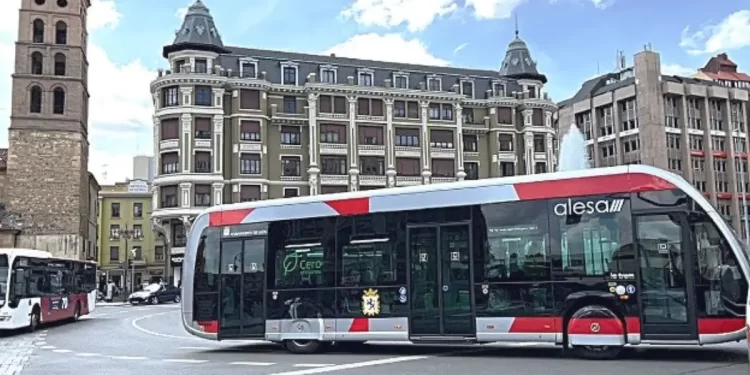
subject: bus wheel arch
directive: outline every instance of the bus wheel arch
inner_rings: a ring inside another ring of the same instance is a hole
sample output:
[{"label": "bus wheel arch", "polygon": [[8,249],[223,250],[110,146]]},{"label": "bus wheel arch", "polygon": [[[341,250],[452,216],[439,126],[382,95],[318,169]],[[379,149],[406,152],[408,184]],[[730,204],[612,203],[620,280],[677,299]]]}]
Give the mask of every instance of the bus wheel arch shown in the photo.
[{"label": "bus wheel arch", "polygon": [[[620,310],[610,298],[604,298],[597,296],[587,296],[579,299],[568,306],[563,315],[563,345],[565,349],[571,349],[575,355],[585,359],[607,360],[619,357],[627,340],[627,334],[624,316]],[[599,345],[584,345],[588,342],[601,344]],[[572,332],[575,336],[571,338]],[[579,345],[574,344],[578,341]]]},{"label": "bus wheel arch", "polygon": [[326,343],[316,340],[285,340],[282,345],[290,352],[296,354],[313,354],[318,353],[325,349]]},{"label": "bus wheel arch", "polygon": [[81,315],[81,302],[79,301],[77,301],[74,308],[73,321],[77,321],[80,319]]},{"label": "bus wheel arch", "polygon": [[29,324],[28,331],[30,332],[34,332],[38,327],[41,323],[41,309],[39,304],[34,304],[34,305],[29,316]]}]

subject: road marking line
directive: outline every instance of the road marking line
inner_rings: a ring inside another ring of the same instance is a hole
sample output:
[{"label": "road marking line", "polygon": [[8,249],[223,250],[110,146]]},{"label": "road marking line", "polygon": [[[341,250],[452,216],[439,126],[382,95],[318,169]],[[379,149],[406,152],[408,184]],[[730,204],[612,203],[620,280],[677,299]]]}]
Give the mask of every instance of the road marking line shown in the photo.
[{"label": "road marking line", "polygon": [[42,346],[46,346],[47,344],[47,342],[45,341],[40,341],[35,345]]},{"label": "road marking line", "polygon": [[216,345],[218,346],[188,346],[180,347],[177,349],[184,350],[208,350],[219,349],[223,347],[224,346],[220,346]]},{"label": "road marking line", "polygon": [[92,357],[101,356],[100,354],[96,353],[76,353],[76,356],[85,357]]},{"label": "road marking line", "polygon": [[144,357],[126,356],[112,356],[111,358],[115,359],[124,360],[145,360],[148,358]]},{"label": "road marking line", "polygon": [[356,369],[366,367],[391,364],[403,362],[427,359],[432,357],[426,356],[410,356],[406,357],[398,357],[369,361],[352,363],[327,367],[309,369],[275,373],[269,375],[302,375],[317,374],[343,370]]},{"label": "road marking line", "polygon": [[[131,326],[141,332],[150,335],[170,339],[175,339],[197,341],[205,342],[205,339],[192,336],[179,336],[160,333],[151,331],[140,326],[138,323],[143,320],[150,318],[181,311],[180,309],[175,309],[170,311],[151,314],[139,317],[131,321]],[[224,344],[217,342],[214,348],[231,347],[241,345],[268,344],[272,343],[268,341],[256,340],[248,340],[234,341]]]},{"label": "road marking line", "polygon": [[71,353],[72,351],[73,350],[63,349],[57,349],[53,350],[53,352],[60,353]]},{"label": "road marking line", "polygon": [[311,368],[326,367],[333,366],[336,364],[296,364],[292,366],[295,367],[302,367]]},{"label": "road marking line", "polygon": [[208,360],[204,360],[184,359],[164,359],[163,362],[176,363],[189,363],[193,364],[206,363],[208,362]]},{"label": "road marking line", "polygon": [[40,347],[43,349],[54,349],[57,347],[49,345],[45,345],[45,346]]},{"label": "road marking line", "polygon": [[277,363],[263,362],[232,362],[228,364],[231,365],[235,365],[254,366],[269,366],[274,365]]}]

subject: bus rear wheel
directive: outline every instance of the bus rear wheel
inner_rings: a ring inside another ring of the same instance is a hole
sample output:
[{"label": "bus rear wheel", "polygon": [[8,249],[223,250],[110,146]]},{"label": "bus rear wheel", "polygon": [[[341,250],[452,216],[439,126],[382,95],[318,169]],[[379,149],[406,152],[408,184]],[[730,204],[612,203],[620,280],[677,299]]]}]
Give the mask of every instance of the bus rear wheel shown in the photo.
[{"label": "bus rear wheel", "polygon": [[290,352],[296,354],[313,354],[322,351],[324,347],[324,343],[316,340],[285,340],[284,343],[284,347]]}]

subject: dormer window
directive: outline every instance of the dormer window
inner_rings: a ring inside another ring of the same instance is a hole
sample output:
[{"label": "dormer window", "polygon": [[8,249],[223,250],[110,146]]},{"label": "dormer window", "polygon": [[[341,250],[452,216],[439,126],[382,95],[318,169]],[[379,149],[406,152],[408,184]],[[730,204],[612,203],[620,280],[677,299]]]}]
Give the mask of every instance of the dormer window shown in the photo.
[{"label": "dormer window", "polygon": [[320,72],[320,82],[324,83],[333,84],[337,83],[337,72],[336,68],[328,66],[324,67],[321,67]]},{"label": "dormer window", "polygon": [[298,64],[291,62],[283,62],[281,65],[282,70],[282,74],[281,81],[283,85],[291,85],[298,86]]},{"label": "dormer window", "polygon": [[493,98],[494,97],[504,97],[506,96],[505,91],[506,93],[505,85],[499,82],[493,82],[492,87]]},{"label": "dormer window", "polygon": [[428,89],[430,91],[442,91],[442,82],[440,78],[434,77],[430,77],[427,79]]},{"label": "dormer window", "polygon": [[474,99],[474,82],[468,79],[465,79],[461,80],[460,85],[461,94],[467,96],[465,97]]},{"label": "dormer window", "polygon": [[257,60],[251,59],[240,59],[240,78],[257,78]]},{"label": "dormer window", "polygon": [[204,74],[208,73],[208,64],[206,59],[195,59],[195,63],[194,70],[195,73]]},{"label": "dormer window", "polygon": [[408,78],[409,78],[408,74],[404,73],[394,73],[393,76],[393,86],[394,88],[403,89],[407,89],[409,84]]},{"label": "dormer window", "polygon": [[538,97],[537,92],[538,89],[537,86],[532,85],[528,85],[524,87],[524,91],[528,91],[529,98],[536,98]]},{"label": "dormer window", "polygon": [[363,69],[358,72],[358,85],[363,86],[373,86],[374,78],[374,72],[368,69]]},{"label": "dormer window", "polygon": [[174,61],[174,66],[173,68],[175,73],[183,73],[182,69],[186,69],[190,68],[186,65],[186,61],[182,59],[181,59]]}]

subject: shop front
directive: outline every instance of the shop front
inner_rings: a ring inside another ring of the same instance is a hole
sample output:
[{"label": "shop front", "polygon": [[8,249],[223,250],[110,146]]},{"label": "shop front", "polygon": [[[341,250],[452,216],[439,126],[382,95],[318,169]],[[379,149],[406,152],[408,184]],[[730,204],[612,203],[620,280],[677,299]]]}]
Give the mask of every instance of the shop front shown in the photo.
[{"label": "shop front", "polygon": [[184,254],[180,253],[181,254],[171,254],[171,260],[172,275],[173,285],[180,287],[181,285],[181,277],[183,260]]}]

